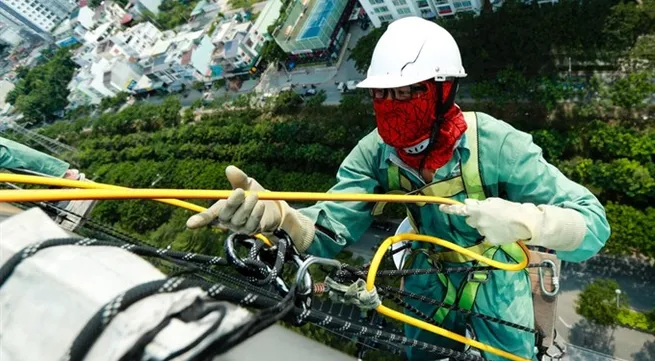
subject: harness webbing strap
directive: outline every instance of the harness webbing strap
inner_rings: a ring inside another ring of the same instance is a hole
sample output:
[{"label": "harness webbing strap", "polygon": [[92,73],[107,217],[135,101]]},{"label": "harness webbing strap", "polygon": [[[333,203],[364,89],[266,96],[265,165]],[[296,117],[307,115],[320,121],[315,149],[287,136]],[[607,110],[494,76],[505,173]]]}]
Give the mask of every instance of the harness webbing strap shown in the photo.
[{"label": "harness webbing strap", "polygon": [[463,112],[467,125],[467,129],[465,133],[467,138],[469,150],[469,157],[461,165],[462,175],[468,198],[479,200],[484,200],[486,197],[484,190],[480,172],[479,159],[479,144],[477,117],[475,112]]},{"label": "harness webbing strap", "polygon": [[[467,124],[466,137],[468,147],[470,151],[467,157],[463,155],[461,163],[461,175],[449,179],[424,186],[415,192],[426,195],[451,198],[465,190],[468,198],[479,200],[486,200],[479,162],[479,145],[478,120],[475,112],[463,112]],[[469,311],[473,307],[480,285],[488,280],[490,270],[482,270],[480,271],[472,271],[457,290],[448,277],[442,273],[437,275],[445,289],[444,305],[456,305],[461,309]],[[416,255],[422,253],[426,255],[428,263],[436,267],[440,262],[459,263],[474,262],[474,266],[479,264],[471,258],[453,251],[429,253],[424,247],[413,250],[403,268],[411,267]],[[472,251],[492,259],[498,251],[502,250],[518,264],[524,257],[523,251],[517,243],[500,246],[495,246],[488,242],[484,241],[466,248]],[[398,165],[391,163],[387,169],[389,193],[400,193],[412,191],[412,185],[408,178],[401,173]],[[433,318],[439,325],[448,317],[449,309],[441,306],[435,311]],[[408,207],[408,217],[413,228],[418,231],[416,219]],[[374,208],[380,215],[385,204],[379,202]],[[418,209],[414,204],[413,209]],[[419,203],[418,207],[424,206]]]},{"label": "harness webbing strap", "polygon": [[[452,305],[456,303],[457,297],[457,291],[454,286],[452,282],[443,274],[438,274],[438,277],[442,283],[446,288],[446,294],[443,303],[447,305]],[[432,318],[438,323],[436,324],[441,324],[448,314],[450,310],[447,308],[439,307]]]}]

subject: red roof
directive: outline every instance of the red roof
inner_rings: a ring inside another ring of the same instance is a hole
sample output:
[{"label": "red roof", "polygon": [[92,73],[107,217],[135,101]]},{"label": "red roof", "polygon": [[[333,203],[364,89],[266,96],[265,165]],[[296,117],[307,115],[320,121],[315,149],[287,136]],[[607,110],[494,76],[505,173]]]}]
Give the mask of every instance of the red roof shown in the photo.
[{"label": "red roof", "polygon": [[126,24],[133,20],[133,18],[132,14],[128,13],[126,13],[122,18],[120,22],[122,24]]},{"label": "red roof", "polygon": [[184,65],[188,64],[190,62],[192,53],[192,50],[188,50],[190,51],[185,52],[181,60],[181,64]]}]

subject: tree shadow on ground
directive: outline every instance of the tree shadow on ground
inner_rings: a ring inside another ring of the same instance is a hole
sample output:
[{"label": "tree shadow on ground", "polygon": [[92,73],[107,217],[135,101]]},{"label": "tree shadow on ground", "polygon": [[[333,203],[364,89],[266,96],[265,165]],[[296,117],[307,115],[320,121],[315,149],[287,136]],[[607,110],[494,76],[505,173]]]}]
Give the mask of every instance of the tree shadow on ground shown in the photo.
[{"label": "tree shadow on ground", "polygon": [[613,332],[611,328],[604,326],[600,326],[583,319],[575,324],[570,330],[569,339],[570,343],[598,352],[610,355],[614,355],[615,348]]},{"label": "tree shadow on ground", "polygon": [[631,355],[633,357],[634,361],[650,361],[655,360],[655,342],[651,341],[647,341],[642,347],[641,350]]}]

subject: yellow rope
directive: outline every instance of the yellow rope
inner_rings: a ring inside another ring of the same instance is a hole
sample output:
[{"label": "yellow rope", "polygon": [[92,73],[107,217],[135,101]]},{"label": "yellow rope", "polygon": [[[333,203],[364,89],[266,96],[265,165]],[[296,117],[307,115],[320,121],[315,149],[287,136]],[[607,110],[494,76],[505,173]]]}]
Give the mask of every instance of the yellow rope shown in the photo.
[{"label": "yellow rope", "polygon": [[[0,174],[0,182],[24,183],[66,187],[83,189],[29,190],[0,190],[0,202],[52,201],[100,199],[152,199],[201,213],[205,208],[178,199],[227,199],[233,191],[229,190],[188,190],[166,189],[133,189],[99,183],[68,180],[64,179],[12,174]],[[445,198],[419,195],[376,194],[320,193],[304,192],[267,192],[256,192],[260,200],[311,201],[354,201],[371,202],[460,204],[460,202]],[[374,256],[368,272],[367,287],[369,291],[373,289],[377,271],[384,255],[392,244],[408,240],[428,242],[442,246],[498,269],[509,271],[518,271],[524,269],[528,262],[528,251],[523,244],[519,242],[525,254],[523,261],[518,264],[513,264],[498,262],[473,252],[455,244],[435,237],[413,234],[403,234],[387,238],[378,249]],[[516,361],[531,361],[515,355],[457,334],[442,328],[403,314],[380,304],[376,311],[391,318],[491,353]]]},{"label": "yellow rope", "polygon": [[[370,264],[367,276],[367,290],[371,291],[375,286],[376,273],[384,256],[391,245],[404,241],[420,241],[435,244],[452,250],[470,257],[492,267],[508,271],[519,271],[525,269],[528,263],[529,257],[529,251],[522,242],[518,242],[524,253],[524,257],[520,264],[512,264],[495,261],[466,249],[453,243],[435,237],[406,233],[387,238],[380,246],[376,252]],[[531,361],[529,360],[466,337],[437,326],[406,315],[380,304],[376,309],[376,311],[388,317],[413,326],[471,346],[483,351],[489,352],[514,361]]]}]

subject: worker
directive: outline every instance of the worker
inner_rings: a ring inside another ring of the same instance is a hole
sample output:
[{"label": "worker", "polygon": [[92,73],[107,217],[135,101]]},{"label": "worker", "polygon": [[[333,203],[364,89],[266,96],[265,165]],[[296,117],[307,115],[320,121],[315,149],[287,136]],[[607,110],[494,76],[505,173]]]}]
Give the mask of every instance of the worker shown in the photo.
[{"label": "worker", "polygon": [[0,169],[7,169],[20,172],[74,180],[85,180],[85,175],[75,168],[71,168],[69,163],[19,143],[6,138],[0,137]]},{"label": "worker", "polygon": [[[376,45],[366,77],[357,87],[370,90],[378,128],[362,139],[341,164],[337,174],[337,182],[329,192],[360,193],[398,192],[446,197],[459,201],[462,205],[407,204],[408,217],[417,233],[442,238],[498,261],[516,263],[523,257],[516,241],[523,240],[526,244],[555,250],[560,259],[573,262],[584,261],[597,253],[609,238],[610,230],[603,207],[591,192],[570,180],[543,158],[541,148],[534,144],[530,135],[484,113],[464,112],[454,102],[459,80],[466,76],[457,44],[447,31],[435,23],[416,17],[406,17],[390,24]],[[299,250],[316,256],[333,257],[345,247],[357,241],[369,227],[380,205],[362,202],[320,202],[307,208],[296,210],[283,201],[259,201],[255,193],[245,196],[244,191],[264,191],[263,186],[234,166],[228,166],[225,174],[235,190],[228,199],[220,201],[204,212],[193,216],[187,222],[188,228],[197,228],[217,220],[220,226],[235,232],[270,235],[279,228],[287,232]],[[406,291],[529,327],[535,327],[530,282],[526,272],[478,271],[443,275],[418,275],[404,278],[404,287]],[[492,322],[408,298],[408,302],[446,329],[464,335],[466,331],[479,341],[528,359],[535,356],[535,334]],[[473,259],[430,244],[413,242],[410,268],[428,268],[441,264],[445,266],[474,266]],[[454,349],[462,349],[462,344],[408,325],[404,329],[407,337]],[[407,354],[410,360],[431,360],[435,355],[409,348]],[[505,360],[497,355],[482,352],[490,360]]]}]

